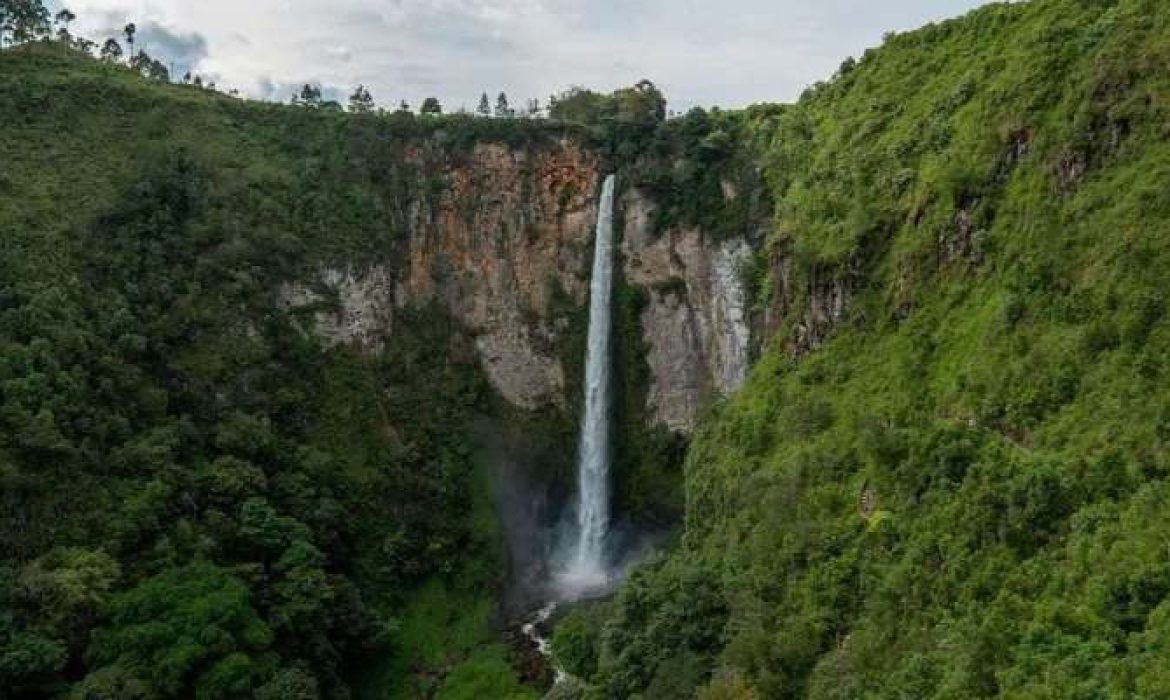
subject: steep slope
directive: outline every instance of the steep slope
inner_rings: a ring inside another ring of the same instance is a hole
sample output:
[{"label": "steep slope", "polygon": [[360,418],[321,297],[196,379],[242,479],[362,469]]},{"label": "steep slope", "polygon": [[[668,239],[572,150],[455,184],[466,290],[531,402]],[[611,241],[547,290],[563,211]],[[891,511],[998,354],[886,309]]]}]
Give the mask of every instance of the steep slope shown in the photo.
[{"label": "steep slope", "polygon": [[[0,686],[21,698],[85,693],[89,697],[285,697],[526,695],[492,624],[504,576],[534,563],[534,528],[546,527],[571,486],[595,187],[620,148],[639,161],[620,176],[628,209],[616,306],[621,432],[616,451],[616,511],[622,519],[669,528],[680,516],[682,438],[708,403],[743,380],[750,333],[739,269],[761,211],[749,192],[754,170],[733,159],[727,136],[703,146],[703,137],[736,124],[734,115],[664,124],[661,117],[595,127],[542,121],[363,114],[245,102],[196,88],[159,83],[52,42],[36,42],[0,51],[0,667]],[[691,168],[680,174],[661,164],[696,158],[735,192]],[[499,523],[487,496],[503,492],[512,508]],[[713,203],[700,214],[692,208],[698,189]]]},{"label": "steep slope", "polygon": [[758,300],[774,335],[744,388],[700,430],[686,461],[687,528],[678,551],[636,573],[609,607],[579,614],[556,639],[563,658],[592,683],[596,697],[1013,698],[1170,697],[1170,561],[1165,538],[1169,513],[1170,328],[1166,315],[1170,247],[1170,7],[1153,0],[1039,0],[988,6],[963,18],[891,38],[758,128],[771,143],[765,162],[776,204],[775,226],[758,264]]},{"label": "steep slope", "polygon": [[[414,667],[375,688],[375,696],[410,695],[415,673],[455,686],[488,684],[500,695],[531,696],[517,681],[489,623],[504,556],[468,425],[506,410],[478,368],[476,349],[456,319],[438,305],[397,310],[392,334],[378,334],[379,354],[329,346],[309,322],[318,308],[288,309],[281,291],[331,265],[363,270],[395,257],[406,237],[404,213],[426,171],[398,156],[404,148],[432,137],[438,124],[361,120],[253,104],[151,82],[49,44],[0,51],[0,238],[0,684],[6,697],[346,697],[367,666],[404,659]],[[394,624],[427,608],[421,582],[457,603],[458,616],[430,619],[431,628]],[[556,150],[557,132],[518,135],[484,124],[476,134]],[[438,660],[422,642],[441,635],[459,636]]]}]

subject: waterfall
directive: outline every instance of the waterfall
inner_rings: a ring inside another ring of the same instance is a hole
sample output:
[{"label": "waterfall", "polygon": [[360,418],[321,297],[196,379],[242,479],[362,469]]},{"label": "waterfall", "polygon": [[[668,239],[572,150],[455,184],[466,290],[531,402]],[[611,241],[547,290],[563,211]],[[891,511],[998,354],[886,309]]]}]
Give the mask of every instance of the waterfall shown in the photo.
[{"label": "waterfall", "polygon": [[604,181],[598,212],[590,293],[590,304],[586,363],[584,415],[582,419],[578,458],[579,483],[577,517],[577,543],[565,577],[570,586],[582,592],[604,585],[607,579],[604,549],[609,517],[609,500],[608,477],[609,461],[610,359],[613,215],[615,178],[611,173]]}]

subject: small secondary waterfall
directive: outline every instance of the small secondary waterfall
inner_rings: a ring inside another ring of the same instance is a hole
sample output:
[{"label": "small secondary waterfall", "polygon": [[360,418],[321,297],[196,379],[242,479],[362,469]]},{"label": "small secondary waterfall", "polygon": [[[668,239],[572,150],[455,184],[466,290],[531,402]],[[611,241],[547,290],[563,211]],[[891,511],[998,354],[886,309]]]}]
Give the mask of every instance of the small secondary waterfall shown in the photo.
[{"label": "small secondary waterfall", "polygon": [[609,499],[608,476],[609,462],[610,358],[613,218],[615,177],[611,174],[604,180],[598,212],[591,283],[585,386],[585,405],[581,428],[578,462],[579,484],[577,517],[578,527],[576,547],[566,573],[567,583],[582,591],[606,584],[607,577],[604,550],[609,518]]}]

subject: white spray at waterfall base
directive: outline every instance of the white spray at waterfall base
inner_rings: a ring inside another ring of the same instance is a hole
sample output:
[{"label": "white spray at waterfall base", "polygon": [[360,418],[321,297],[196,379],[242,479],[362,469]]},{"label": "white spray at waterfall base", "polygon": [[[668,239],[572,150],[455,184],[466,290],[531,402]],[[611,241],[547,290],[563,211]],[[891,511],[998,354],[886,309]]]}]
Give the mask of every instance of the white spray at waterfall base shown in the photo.
[{"label": "white spray at waterfall base", "polygon": [[615,179],[612,174],[605,179],[599,205],[591,283],[585,383],[585,404],[581,427],[578,466],[579,477],[575,549],[558,575],[557,587],[564,598],[575,599],[606,588],[609,580],[605,549],[609,520],[609,492],[608,475],[610,459],[610,356],[614,197]]}]

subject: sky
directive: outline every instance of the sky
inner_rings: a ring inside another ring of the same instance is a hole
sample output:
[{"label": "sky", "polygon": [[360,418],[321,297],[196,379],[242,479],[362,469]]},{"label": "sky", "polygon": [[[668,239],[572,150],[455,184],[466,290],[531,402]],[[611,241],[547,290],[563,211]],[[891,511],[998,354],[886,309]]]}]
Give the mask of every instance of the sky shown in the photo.
[{"label": "sky", "polygon": [[320,86],[327,97],[344,100],[358,84],[366,85],[380,106],[393,107],[402,99],[416,107],[425,96],[437,96],[448,111],[475,107],[481,93],[506,92],[515,106],[578,85],[606,92],[648,78],[666,93],[672,110],[682,111],[696,105],[732,108],[759,102],[792,102],[807,85],[830,76],[843,60],[880,43],[884,32],[905,30],[959,14],[984,3],[978,0],[524,0],[53,0],[56,9],[64,2],[78,17],[72,29],[100,43],[133,20],[139,29],[137,44],[170,65],[177,76],[189,70],[252,98],[287,101],[296,87],[307,82]]}]

